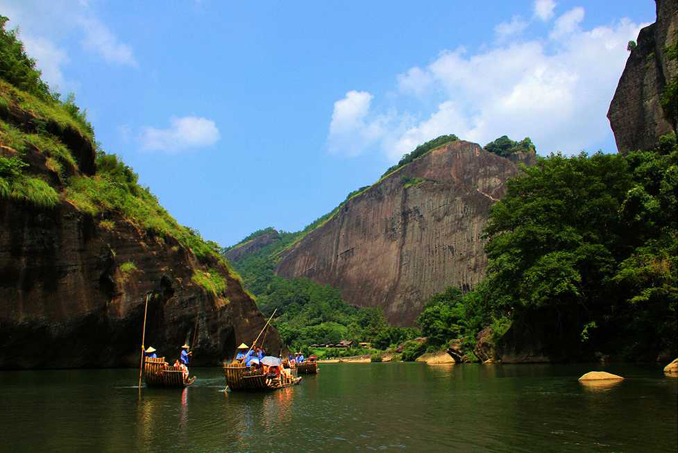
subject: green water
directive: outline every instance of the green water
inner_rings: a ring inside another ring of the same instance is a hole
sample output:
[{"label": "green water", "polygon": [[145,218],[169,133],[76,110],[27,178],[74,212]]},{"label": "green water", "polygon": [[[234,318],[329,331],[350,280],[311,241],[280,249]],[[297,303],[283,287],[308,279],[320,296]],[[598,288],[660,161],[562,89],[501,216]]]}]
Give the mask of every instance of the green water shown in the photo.
[{"label": "green water", "polygon": [[224,393],[224,380],[220,368],[194,368],[198,382],[184,391],[143,389],[139,398],[135,370],[105,370],[0,372],[0,451],[218,451],[229,452],[400,451],[454,451],[541,452],[554,451],[653,452],[678,450],[678,379],[665,377],[658,366],[609,365],[606,369],[628,379],[611,387],[591,388],[581,385],[576,379],[587,370],[602,369],[597,365],[460,365],[449,367],[433,367],[415,363],[377,364],[323,364],[319,376],[305,376],[300,386],[265,394]]}]

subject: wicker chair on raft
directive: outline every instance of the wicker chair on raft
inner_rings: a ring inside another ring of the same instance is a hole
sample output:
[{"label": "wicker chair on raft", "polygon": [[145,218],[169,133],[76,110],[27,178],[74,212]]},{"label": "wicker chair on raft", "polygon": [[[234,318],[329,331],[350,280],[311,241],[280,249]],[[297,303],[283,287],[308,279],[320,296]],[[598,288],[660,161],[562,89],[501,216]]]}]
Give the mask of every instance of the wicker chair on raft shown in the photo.
[{"label": "wicker chair on raft", "polygon": [[176,388],[184,388],[189,386],[194,383],[197,377],[189,377],[180,366],[171,366],[166,362],[164,357],[158,358],[152,358],[146,357],[144,365],[144,377],[147,387],[153,387]]}]

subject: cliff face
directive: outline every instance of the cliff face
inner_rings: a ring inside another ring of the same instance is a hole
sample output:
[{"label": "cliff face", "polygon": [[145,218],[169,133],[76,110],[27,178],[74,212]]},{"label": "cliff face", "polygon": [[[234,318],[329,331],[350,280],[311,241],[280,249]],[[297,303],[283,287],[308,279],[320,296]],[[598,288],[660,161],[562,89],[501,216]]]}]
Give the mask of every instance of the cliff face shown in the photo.
[{"label": "cliff face", "polygon": [[636,48],[631,51],[607,115],[614,133],[619,152],[625,153],[631,150],[652,149],[656,144],[659,136],[676,131],[676,116],[667,119],[660,102],[668,83],[678,77],[678,61],[670,59],[665,55],[667,47],[676,45],[678,37],[678,2],[674,0],[656,0],[657,22],[642,29],[639,34]]},{"label": "cliff face", "polygon": [[281,235],[275,230],[270,230],[256,237],[249,241],[239,245],[225,252],[224,255],[230,262],[238,262],[243,256],[252,254],[277,241]]},{"label": "cliff face", "polygon": [[487,264],[482,235],[488,219],[491,204],[503,195],[505,181],[519,172],[517,165],[509,160],[487,152],[476,144],[458,141],[434,150],[391,174],[383,180],[347,202],[330,220],[310,233],[283,255],[276,269],[278,275],[289,278],[304,277],[339,288],[348,304],[382,307],[389,322],[400,325],[412,325],[423,307],[427,298],[451,285],[470,289],[482,280]]},{"label": "cliff face", "polygon": [[[195,345],[193,364],[216,364],[233,353],[239,342],[251,343],[265,323],[253,300],[243,289],[240,281],[218,257],[198,256],[193,250],[170,235],[153,234],[116,210],[105,211],[95,216],[80,210],[66,198],[66,177],[97,178],[94,147],[89,139],[70,127],[63,127],[48,118],[38,118],[12,101],[7,109],[0,109],[0,155],[5,163],[19,159],[26,164],[25,174],[47,182],[60,194],[56,205],[45,207],[7,195],[18,191],[19,183],[8,178],[10,192],[0,192],[0,345],[0,369],[138,366],[145,298],[150,294],[145,345],[152,345],[171,360],[177,357],[183,343]],[[43,144],[37,134],[51,131],[49,143],[63,143],[76,162],[57,170],[47,148],[39,149]],[[278,353],[282,345],[276,330],[271,327],[264,340],[268,352]],[[17,95],[0,90],[6,100]],[[211,280],[220,283],[210,288]],[[40,123],[42,132],[34,126]],[[16,136],[27,137],[25,142]]]}]

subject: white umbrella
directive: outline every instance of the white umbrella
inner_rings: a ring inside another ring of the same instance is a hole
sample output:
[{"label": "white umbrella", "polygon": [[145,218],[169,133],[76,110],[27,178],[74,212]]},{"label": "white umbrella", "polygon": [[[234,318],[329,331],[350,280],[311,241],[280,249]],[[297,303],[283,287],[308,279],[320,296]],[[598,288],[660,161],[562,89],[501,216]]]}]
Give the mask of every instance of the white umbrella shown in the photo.
[{"label": "white umbrella", "polygon": [[267,356],[260,360],[262,364],[268,366],[280,366],[282,365],[282,361],[277,357],[271,356]]}]

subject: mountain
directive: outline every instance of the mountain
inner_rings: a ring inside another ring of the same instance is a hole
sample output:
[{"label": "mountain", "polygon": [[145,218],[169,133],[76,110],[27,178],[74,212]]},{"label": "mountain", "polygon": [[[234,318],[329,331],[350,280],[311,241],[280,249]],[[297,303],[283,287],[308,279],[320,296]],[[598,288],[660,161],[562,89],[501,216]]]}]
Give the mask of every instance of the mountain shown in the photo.
[{"label": "mountain", "polygon": [[536,155],[530,141],[526,151],[514,151],[519,144],[504,137],[494,142],[495,152],[488,152],[476,144],[458,140],[451,135],[447,140],[434,141],[404,158],[400,165],[393,167],[376,183],[353,193],[337,208],[302,231],[291,236],[276,236],[273,230],[265,230],[227,251],[226,256],[232,259],[249,284],[246,265],[254,267],[254,259],[243,260],[248,254],[237,252],[248,247],[257,258],[259,267],[274,266],[276,275],[287,278],[304,277],[339,289],[344,300],[353,305],[382,308],[389,322],[398,325],[412,325],[429,297],[451,285],[470,290],[483,279],[487,263],[483,234],[491,205],[503,195],[506,180],[520,172],[518,162],[534,163]]},{"label": "mountain", "polygon": [[651,149],[656,146],[659,137],[666,134],[675,133],[678,120],[678,61],[677,57],[678,33],[678,2],[674,0],[656,0],[657,19],[655,23],[640,30],[637,43],[629,43],[630,54],[612,101],[607,115],[614,133],[618,149],[622,154],[632,150]]},{"label": "mountain", "polygon": [[[0,345],[0,369],[138,366],[145,302],[148,298],[147,342],[169,358],[176,358],[182,343],[194,345],[194,364],[217,364],[242,342],[251,343],[266,322],[252,298],[243,288],[241,280],[219,253],[217,244],[204,241],[197,233],[178,224],[159,204],[149,190],[138,185],[136,174],[116,157],[99,151],[91,126],[71,98],[63,102],[43,83],[14,32],[4,30],[6,18],[0,18],[0,223]],[[266,348],[276,354],[281,347],[279,335],[273,328],[266,336]]]}]

